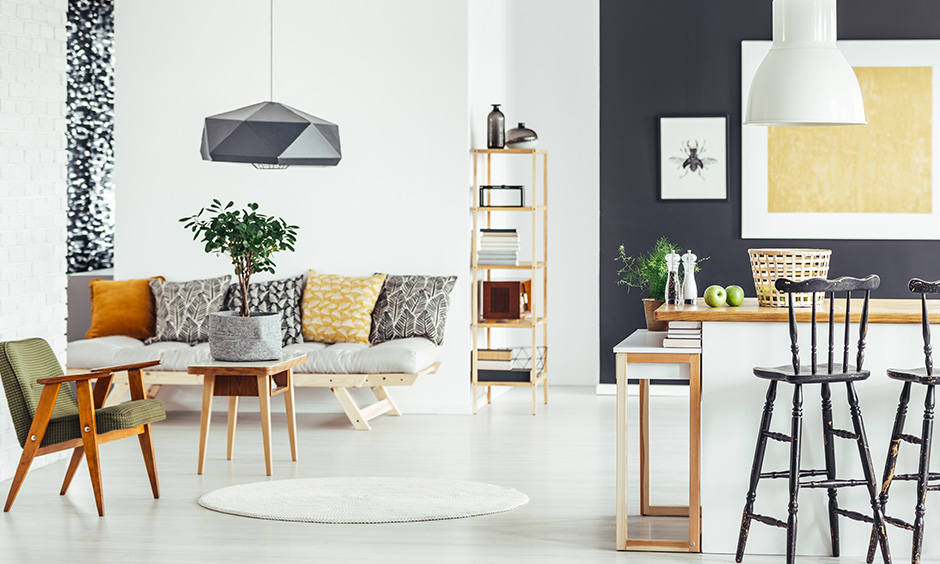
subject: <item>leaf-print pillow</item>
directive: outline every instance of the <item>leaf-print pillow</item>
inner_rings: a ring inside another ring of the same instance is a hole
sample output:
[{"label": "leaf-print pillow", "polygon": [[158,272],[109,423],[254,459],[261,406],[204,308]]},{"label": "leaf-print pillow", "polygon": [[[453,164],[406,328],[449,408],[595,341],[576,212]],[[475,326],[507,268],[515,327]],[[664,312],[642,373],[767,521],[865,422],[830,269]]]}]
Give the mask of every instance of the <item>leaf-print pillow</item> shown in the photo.
[{"label": "leaf-print pillow", "polygon": [[156,336],[147,340],[146,344],[163,341],[177,341],[192,344],[208,341],[208,315],[220,311],[232,276],[227,275],[222,277],[184,282],[169,282],[153,279],[150,284],[156,306]]},{"label": "leaf-print pillow", "polygon": [[395,339],[415,337],[424,337],[438,345],[442,344],[449,305],[449,296],[457,280],[457,276],[388,275],[372,314],[372,329],[369,340],[372,345]]}]

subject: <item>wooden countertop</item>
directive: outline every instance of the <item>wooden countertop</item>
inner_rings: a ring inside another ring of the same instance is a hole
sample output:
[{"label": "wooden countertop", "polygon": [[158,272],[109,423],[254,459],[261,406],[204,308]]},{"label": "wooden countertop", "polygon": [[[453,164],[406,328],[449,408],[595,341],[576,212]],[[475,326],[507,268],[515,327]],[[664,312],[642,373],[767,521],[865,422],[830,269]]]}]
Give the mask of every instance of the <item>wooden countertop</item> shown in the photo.
[{"label": "wooden countertop", "polygon": [[[757,298],[745,298],[744,303],[738,307],[723,306],[716,308],[708,307],[700,297],[695,306],[675,305],[664,305],[657,309],[654,316],[656,320],[674,321],[743,322],[788,322],[788,307],[759,307]],[[919,299],[874,299],[870,300],[869,323],[921,323],[921,304]],[[940,300],[928,300],[928,310],[931,323],[940,323]],[[852,300],[851,322],[859,319],[863,301],[860,297]],[[845,300],[837,298],[835,310],[835,322],[843,322],[845,317],[844,312]],[[796,317],[799,322],[811,322],[811,308],[796,308]],[[828,322],[829,303],[827,299],[822,307],[817,308],[817,322]]]}]

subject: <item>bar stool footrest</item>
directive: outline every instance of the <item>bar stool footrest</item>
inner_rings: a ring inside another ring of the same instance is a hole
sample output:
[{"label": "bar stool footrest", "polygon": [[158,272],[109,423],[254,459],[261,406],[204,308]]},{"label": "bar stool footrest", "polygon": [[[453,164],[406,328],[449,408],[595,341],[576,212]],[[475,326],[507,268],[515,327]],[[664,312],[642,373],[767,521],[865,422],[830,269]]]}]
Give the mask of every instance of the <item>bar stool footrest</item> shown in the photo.
[{"label": "bar stool footrest", "polygon": [[833,511],[837,514],[857,521],[862,521],[870,524],[874,524],[874,520],[872,516],[861,514],[853,511],[840,508],[837,508]]},{"label": "bar stool footrest", "polygon": [[908,530],[913,531],[914,529],[913,525],[902,520],[897,518],[892,517],[885,515],[885,522],[894,526],[900,528]]},{"label": "bar stool footrest", "polygon": [[[917,481],[919,478],[919,474],[896,474],[893,478],[894,481]],[[928,480],[936,480],[940,479],[940,472],[931,472],[928,476]]]},{"label": "bar stool footrest", "polygon": [[[769,478],[773,479],[782,478],[789,478],[790,472],[788,471],[766,472],[759,475],[760,479]],[[824,476],[828,474],[825,469],[815,470],[800,470],[800,477]]]},{"label": "bar stool footrest", "polygon": [[751,519],[768,525],[786,529],[787,527],[786,522],[771,517],[753,513],[748,513],[747,515],[748,519]]},{"label": "bar stool footrest", "polygon": [[782,442],[792,442],[792,436],[784,434],[770,431],[763,432],[765,437]]},{"label": "bar stool footrest", "polygon": [[856,433],[838,429],[833,429],[829,432],[833,435],[843,438],[853,440],[858,440],[858,436]]},{"label": "bar stool footrest", "polygon": [[868,482],[864,480],[821,480],[817,481],[800,482],[800,488],[834,488],[860,486],[867,486]]}]

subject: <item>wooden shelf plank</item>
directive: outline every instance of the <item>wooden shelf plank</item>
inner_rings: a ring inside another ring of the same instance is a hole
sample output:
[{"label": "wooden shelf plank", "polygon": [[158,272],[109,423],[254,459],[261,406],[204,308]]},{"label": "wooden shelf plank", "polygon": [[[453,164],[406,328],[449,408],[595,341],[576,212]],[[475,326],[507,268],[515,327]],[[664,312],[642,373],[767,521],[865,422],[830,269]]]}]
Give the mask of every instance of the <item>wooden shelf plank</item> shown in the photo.
[{"label": "wooden shelf plank", "polygon": [[538,261],[534,264],[530,261],[520,261],[519,265],[491,265],[479,264],[472,266],[478,270],[532,270],[533,268],[540,269],[545,267],[545,263],[542,261]]},{"label": "wooden shelf plank", "polygon": [[542,155],[547,154],[547,151],[543,149],[473,149],[472,152],[478,154],[537,154]]},{"label": "wooden shelf plank", "polygon": [[478,328],[530,328],[542,326],[546,321],[544,317],[540,317],[534,322],[529,318],[517,320],[505,320],[479,321],[473,324],[473,327]]},{"label": "wooden shelf plank", "polygon": [[471,211],[478,212],[501,211],[515,211],[520,212],[547,211],[547,206],[541,205],[535,206],[485,206],[471,207]]}]

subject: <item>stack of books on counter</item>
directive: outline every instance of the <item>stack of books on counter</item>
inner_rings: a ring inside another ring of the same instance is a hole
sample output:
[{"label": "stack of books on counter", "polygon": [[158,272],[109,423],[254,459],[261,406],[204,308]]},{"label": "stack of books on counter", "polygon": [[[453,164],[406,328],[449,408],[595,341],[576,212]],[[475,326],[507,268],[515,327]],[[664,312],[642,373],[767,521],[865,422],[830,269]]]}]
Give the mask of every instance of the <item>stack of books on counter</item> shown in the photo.
[{"label": "stack of books on counter", "polygon": [[663,348],[700,348],[702,343],[701,338],[702,334],[701,321],[668,321],[667,335],[663,342]]},{"label": "stack of books on counter", "polygon": [[515,228],[511,229],[480,229],[480,238],[478,250],[478,264],[485,265],[508,266],[518,266],[519,237]]}]

